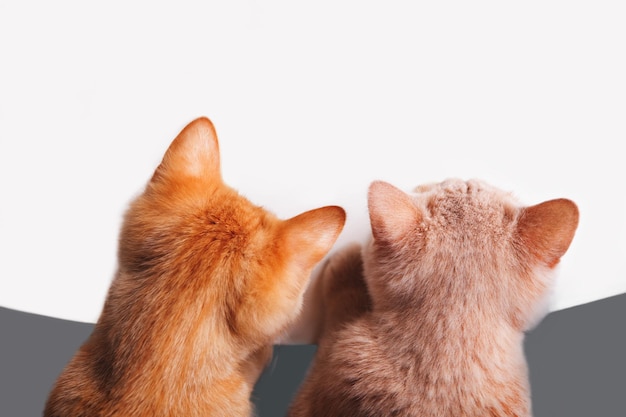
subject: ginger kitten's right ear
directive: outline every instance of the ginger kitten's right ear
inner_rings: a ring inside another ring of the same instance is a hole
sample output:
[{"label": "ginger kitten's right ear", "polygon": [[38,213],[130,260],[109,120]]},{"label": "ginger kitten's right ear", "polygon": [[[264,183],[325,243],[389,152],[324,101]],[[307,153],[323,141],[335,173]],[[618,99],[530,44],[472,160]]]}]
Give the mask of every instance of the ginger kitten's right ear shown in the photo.
[{"label": "ginger kitten's right ear", "polygon": [[303,270],[310,270],[329,252],[344,227],[346,216],[345,212],[342,207],[334,206],[328,206],[305,212],[299,215],[285,221],[283,225],[282,236],[284,238],[285,248],[288,251],[294,256],[297,263]]},{"label": "ginger kitten's right ear", "polygon": [[395,243],[408,233],[411,229],[417,225],[421,218],[421,214],[409,195],[401,190],[390,184],[382,181],[375,181],[370,185],[368,193],[368,207],[372,232],[375,240],[386,243]]},{"label": "ginger kitten's right ear", "polygon": [[523,209],[518,222],[518,232],[525,246],[530,253],[550,267],[554,267],[569,248],[578,225],[579,217],[579,212],[575,203],[567,199],[558,199],[548,201]]},{"label": "ginger kitten's right ear", "polygon": [[191,177],[201,179],[221,180],[219,146],[216,131],[211,121],[205,117],[201,117],[189,123],[177,136],[173,141],[166,152],[161,163],[154,173],[153,181],[165,178]]}]

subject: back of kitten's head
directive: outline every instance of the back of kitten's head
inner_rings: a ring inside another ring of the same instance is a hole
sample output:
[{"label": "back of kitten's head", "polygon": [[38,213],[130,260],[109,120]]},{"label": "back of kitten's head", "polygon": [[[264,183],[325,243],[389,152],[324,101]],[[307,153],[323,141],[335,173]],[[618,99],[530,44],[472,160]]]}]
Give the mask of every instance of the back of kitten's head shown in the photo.
[{"label": "back of kitten's head", "polygon": [[266,343],[284,328],[297,312],[311,270],[331,248],[345,223],[345,212],[339,207],[325,207],[303,213],[291,219],[281,220],[266,210],[253,204],[224,183],[221,176],[219,147],[214,127],[207,118],[198,118],[185,127],[171,144],[143,193],[135,200],[126,214],[119,245],[119,265],[121,273],[127,276],[126,285],[136,292],[138,301],[150,305],[159,304],[159,311],[176,313],[184,321],[184,311],[203,320],[211,320],[212,333],[254,345],[253,341]]},{"label": "back of kitten's head", "polygon": [[382,308],[390,307],[397,303],[414,304],[431,301],[435,303],[467,303],[511,318],[516,326],[524,327],[532,315],[532,311],[544,296],[551,280],[551,273],[569,247],[578,224],[578,208],[572,201],[564,199],[553,200],[529,207],[522,206],[509,194],[479,181],[446,180],[442,183],[420,186],[410,195],[387,183],[375,182],[370,186],[368,201],[373,238],[365,264],[368,283],[375,304]]}]

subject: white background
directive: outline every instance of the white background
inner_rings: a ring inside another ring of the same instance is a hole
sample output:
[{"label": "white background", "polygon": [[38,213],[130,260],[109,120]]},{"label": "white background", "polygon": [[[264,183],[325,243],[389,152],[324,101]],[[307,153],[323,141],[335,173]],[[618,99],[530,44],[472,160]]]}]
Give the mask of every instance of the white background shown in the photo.
[{"label": "white background", "polygon": [[480,178],[512,192],[529,205],[560,196],[573,199],[580,206],[581,222],[573,244],[563,259],[552,309],[559,309],[626,292],[626,200],[623,144],[626,131],[626,8],[621,1],[430,2],[408,1],[287,1],[159,2],[1,1],[0,10],[0,305],[61,318],[95,322],[114,272],[118,230],[125,207],[148,180],[171,140],[186,123],[203,114],[213,119],[220,139],[224,179],[244,195],[285,218],[327,203],[345,206],[349,219],[337,246],[368,234],[366,191],[371,180],[382,179],[408,190],[421,183],[453,177]]}]

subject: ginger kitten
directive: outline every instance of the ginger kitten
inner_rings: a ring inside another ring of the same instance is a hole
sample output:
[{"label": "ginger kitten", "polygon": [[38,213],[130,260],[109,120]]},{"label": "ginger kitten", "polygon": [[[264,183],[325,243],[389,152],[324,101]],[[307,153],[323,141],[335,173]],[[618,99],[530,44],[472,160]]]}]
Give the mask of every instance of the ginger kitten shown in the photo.
[{"label": "ginger kitten", "polygon": [[537,322],[552,281],[555,267],[570,245],[578,224],[578,208],[572,201],[565,199],[550,200],[530,207],[520,205],[511,195],[478,181],[447,180],[441,183],[419,187],[410,195],[385,182],[374,182],[369,188],[368,203],[373,239],[362,249],[362,262],[358,244],[335,254],[323,269],[320,277],[326,312],[317,352],[310,370],[289,410],[289,417],[373,416],[460,417],[531,416],[527,369],[523,348],[524,331]]},{"label": "ginger kitten", "polygon": [[185,127],[172,143],[142,194],[133,201],[125,215],[119,239],[118,268],[94,331],[63,370],[49,394],[44,413],[44,417],[180,416],[250,416],[253,411],[249,398],[255,382],[271,355],[273,341],[297,314],[311,270],[331,248],[346,222],[343,209],[332,206],[309,211],[287,220],[281,220],[262,208],[254,205],[222,181],[218,143],[212,123],[207,118],[199,118]]}]

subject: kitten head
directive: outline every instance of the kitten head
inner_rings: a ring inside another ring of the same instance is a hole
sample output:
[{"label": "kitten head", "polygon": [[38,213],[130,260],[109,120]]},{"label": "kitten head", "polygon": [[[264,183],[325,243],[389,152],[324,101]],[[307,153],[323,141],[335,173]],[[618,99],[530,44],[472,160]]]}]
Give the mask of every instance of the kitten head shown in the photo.
[{"label": "kitten head", "polygon": [[373,238],[369,246],[365,248],[365,274],[375,307],[380,309],[429,305],[436,310],[447,308],[452,305],[461,306],[459,312],[475,311],[486,316],[502,317],[521,329],[526,328],[549,288],[555,267],[570,245],[578,224],[578,208],[572,201],[564,199],[551,200],[529,207],[523,206],[509,194],[478,181],[464,181],[451,179],[441,183],[420,186],[410,195],[385,182],[374,182],[369,189],[368,202]]},{"label": "kitten head", "polygon": [[226,341],[233,345],[246,346],[249,351],[273,340],[297,314],[310,272],[334,244],[345,222],[345,210],[334,206],[309,211],[287,220],[282,220],[266,210],[253,204],[222,181],[218,143],[213,124],[207,118],[200,118],[187,125],[171,144],[143,193],[132,204],[126,215],[120,237],[119,256],[120,276],[125,277],[116,290],[128,294],[135,302],[138,310],[149,311],[158,327],[160,318],[167,317],[159,331],[166,332],[165,322],[169,320],[188,337],[196,336]]}]

